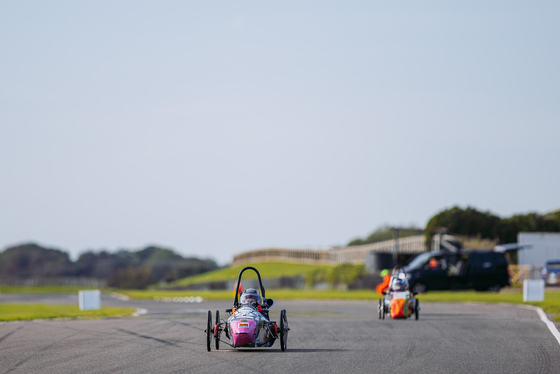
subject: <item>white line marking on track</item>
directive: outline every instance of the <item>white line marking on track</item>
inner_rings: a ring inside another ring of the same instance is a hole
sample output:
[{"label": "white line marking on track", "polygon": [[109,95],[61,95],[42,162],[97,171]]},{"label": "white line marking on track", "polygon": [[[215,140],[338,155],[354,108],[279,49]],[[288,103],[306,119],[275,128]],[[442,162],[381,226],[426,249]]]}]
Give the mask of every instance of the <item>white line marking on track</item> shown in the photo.
[{"label": "white line marking on track", "polygon": [[142,308],[137,308],[135,313],[133,313],[132,317],[137,317],[143,315],[147,313],[147,310]]},{"label": "white line marking on track", "polygon": [[111,297],[124,301],[128,301],[130,298],[128,296],[120,294],[113,292],[112,294],[111,292]]},{"label": "white line marking on track", "polygon": [[560,345],[560,333],[553,322],[550,321],[547,316],[542,309],[543,308],[527,305],[523,305],[523,307],[534,310],[537,312],[541,320],[548,328],[552,334],[558,342]]}]

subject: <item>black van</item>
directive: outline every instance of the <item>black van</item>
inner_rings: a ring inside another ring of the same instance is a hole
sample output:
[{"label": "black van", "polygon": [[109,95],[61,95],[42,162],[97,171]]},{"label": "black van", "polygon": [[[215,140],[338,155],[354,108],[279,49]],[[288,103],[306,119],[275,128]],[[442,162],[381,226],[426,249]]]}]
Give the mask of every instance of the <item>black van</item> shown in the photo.
[{"label": "black van", "polygon": [[405,267],[411,290],[419,293],[434,290],[474,289],[478,291],[499,291],[502,287],[510,285],[510,281],[507,261],[504,253],[491,250],[459,250],[458,252],[440,251],[422,253],[411,260]]}]

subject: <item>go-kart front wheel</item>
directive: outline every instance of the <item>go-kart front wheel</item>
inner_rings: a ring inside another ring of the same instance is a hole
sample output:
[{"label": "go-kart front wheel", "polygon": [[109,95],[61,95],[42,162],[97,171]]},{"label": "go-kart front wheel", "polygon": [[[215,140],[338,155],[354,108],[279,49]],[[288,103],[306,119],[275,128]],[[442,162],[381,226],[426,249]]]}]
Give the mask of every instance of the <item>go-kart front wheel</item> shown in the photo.
[{"label": "go-kart front wheel", "polygon": [[207,344],[207,350],[210,351],[211,351],[211,341],[213,334],[212,318],[212,314],[210,310],[208,312],[207,326],[206,330]]},{"label": "go-kart front wheel", "polygon": [[418,320],[419,318],[419,300],[415,298],[415,308],[414,306],[415,319]]},{"label": "go-kart front wheel", "polygon": [[215,346],[216,350],[219,350],[219,344],[221,332],[219,326],[220,328],[220,317],[219,310],[216,310],[216,315],[214,329],[214,334]]},{"label": "go-kart front wheel", "polygon": [[381,298],[379,299],[378,308],[378,318],[381,319],[382,319],[383,307],[383,299]]},{"label": "go-kart front wheel", "polygon": [[284,351],[287,349],[287,345],[288,333],[289,330],[287,318],[285,309],[283,309],[280,314],[280,340],[281,350]]}]

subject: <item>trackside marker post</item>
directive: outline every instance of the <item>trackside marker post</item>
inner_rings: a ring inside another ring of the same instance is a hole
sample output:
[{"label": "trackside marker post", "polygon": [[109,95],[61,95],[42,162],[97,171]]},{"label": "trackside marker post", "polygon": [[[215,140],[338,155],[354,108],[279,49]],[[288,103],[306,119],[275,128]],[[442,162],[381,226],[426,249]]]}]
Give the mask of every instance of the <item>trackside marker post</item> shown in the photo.
[{"label": "trackside marker post", "polygon": [[101,308],[101,295],[100,290],[90,290],[86,291],[79,291],[79,306],[80,310],[97,310]]},{"label": "trackside marker post", "polygon": [[527,279],[523,281],[523,302],[534,301],[544,301],[545,297],[545,287],[544,280],[538,280],[534,279],[528,280]]}]

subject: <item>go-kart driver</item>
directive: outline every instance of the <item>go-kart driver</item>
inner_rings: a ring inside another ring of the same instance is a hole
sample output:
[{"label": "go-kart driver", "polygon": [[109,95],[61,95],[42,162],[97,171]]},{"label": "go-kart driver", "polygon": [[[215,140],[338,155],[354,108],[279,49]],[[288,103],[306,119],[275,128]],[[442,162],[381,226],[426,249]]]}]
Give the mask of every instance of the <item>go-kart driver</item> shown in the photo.
[{"label": "go-kart driver", "polygon": [[408,284],[407,280],[399,277],[398,277],[394,279],[392,285],[392,291],[399,292],[408,290]]},{"label": "go-kart driver", "polygon": [[249,288],[244,291],[241,295],[240,300],[240,304],[243,305],[250,305],[256,307],[261,305],[261,299],[260,295],[257,290],[253,288]]},{"label": "go-kart driver", "polygon": [[260,316],[268,320],[268,312],[263,312],[263,309],[261,305],[261,297],[258,291],[253,288],[249,288],[244,291],[241,295],[239,301],[240,307],[251,307],[255,309],[259,312]]}]

